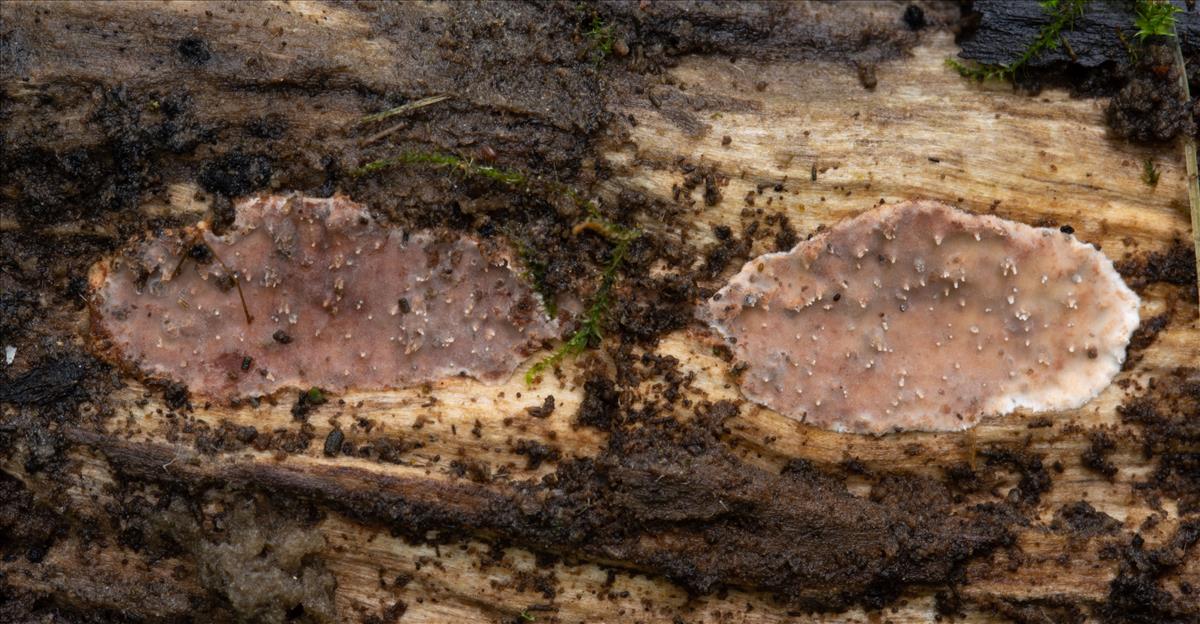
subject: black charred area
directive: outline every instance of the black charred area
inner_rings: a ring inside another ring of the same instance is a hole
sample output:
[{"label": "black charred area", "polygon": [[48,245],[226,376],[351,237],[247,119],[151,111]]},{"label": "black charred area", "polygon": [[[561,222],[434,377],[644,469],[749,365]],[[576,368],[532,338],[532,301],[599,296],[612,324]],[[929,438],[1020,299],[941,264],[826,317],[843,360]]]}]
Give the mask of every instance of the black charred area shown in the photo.
[{"label": "black charred area", "polygon": [[[1064,29],[1059,46],[1036,55],[1017,71],[1015,82],[1021,89],[1035,93],[1048,86],[1065,87],[1083,96],[1112,96],[1107,112],[1109,126],[1116,137],[1143,143],[1167,143],[1180,134],[1195,134],[1196,126],[1193,107],[1180,92],[1172,42],[1161,36],[1142,40],[1135,36],[1133,2],[1088,2],[1081,16]],[[997,65],[1014,62],[1027,46],[1052,19],[1039,3],[998,0],[976,0],[972,3],[959,38],[961,59],[984,64]],[[1200,85],[1194,69],[1200,66],[1200,15],[1193,9],[1176,15],[1177,30],[1193,94]]]}]

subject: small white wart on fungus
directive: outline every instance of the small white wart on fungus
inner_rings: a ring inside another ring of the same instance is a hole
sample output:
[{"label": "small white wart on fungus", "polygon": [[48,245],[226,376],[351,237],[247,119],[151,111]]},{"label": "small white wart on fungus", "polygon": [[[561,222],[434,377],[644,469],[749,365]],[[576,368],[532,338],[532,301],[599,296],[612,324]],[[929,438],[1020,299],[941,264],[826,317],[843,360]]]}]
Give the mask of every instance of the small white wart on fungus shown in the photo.
[{"label": "small white wart on fungus", "polygon": [[239,204],[233,229],[220,237],[202,226],[164,234],[131,247],[124,255],[97,264],[91,276],[96,329],[108,339],[117,356],[148,374],[184,382],[192,392],[221,399],[265,395],[283,388],[319,387],[333,391],[405,387],[462,374],[493,383],[506,379],[532,349],[556,334],[556,322],[547,318],[535,293],[512,268],[504,254],[471,237],[431,232],[407,232],[379,227],[362,207],[340,196],[327,199],[274,195],[248,199]]},{"label": "small white wart on fungus", "polygon": [[827,230],[787,252],[766,254],[749,262],[700,312],[731,345],[737,358],[747,365],[739,383],[747,398],[800,421],[838,431],[874,433],[909,430],[960,430],[974,425],[983,417],[1023,409],[1035,412],[1079,408],[1105,388],[1120,369],[1130,337],[1139,323],[1139,299],[1122,281],[1107,258],[1094,247],[1060,231],[967,213],[937,202],[919,201],[879,207]]}]

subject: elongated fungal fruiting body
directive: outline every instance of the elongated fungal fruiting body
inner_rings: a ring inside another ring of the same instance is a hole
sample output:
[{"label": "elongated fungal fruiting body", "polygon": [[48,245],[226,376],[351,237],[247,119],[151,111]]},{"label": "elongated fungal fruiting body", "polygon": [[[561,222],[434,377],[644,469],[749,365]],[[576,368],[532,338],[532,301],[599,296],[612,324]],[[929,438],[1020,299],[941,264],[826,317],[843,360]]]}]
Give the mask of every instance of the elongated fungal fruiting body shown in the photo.
[{"label": "elongated fungal fruiting body", "polygon": [[327,199],[276,195],[251,198],[239,204],[233,229],[220,237],[202,226],[166,233],[131,246],[120,256],[99,263],[92,272],[94,325],[116,357],[149,375],[183,382],[194,393],[221,399],[269,394],[281,388],[380,389],[410,386],[462,374],[492,383],[506,379],[533,348],[555,335],[556,323],[546,316],[536,295],[510,265],[505,255],[470,237],[425,231],[408,232],[380,227],[362,207],[340,196]]},{"label": "elongated fungal fruiting body", "polygon": [[1078,408],[1104,390],[1120,369],[1129,339],[1139,323],[1139,299],[1123,282],[1110,261],[1094,247],[1057,230],[1029,226],[991,216],[974,215],[937,202],[915,201],[875,208],[798,244],[790,251],[763,255],[747,263],[702,309],[701,313],[732,346],[736,358],[748,365],[739,382],[746,397],[787,416],[823,428],[861,433],[880,433],[908,430],[958,430],[973,426],[984,416],[1005,414],[1020,409],[1036,412]]}]

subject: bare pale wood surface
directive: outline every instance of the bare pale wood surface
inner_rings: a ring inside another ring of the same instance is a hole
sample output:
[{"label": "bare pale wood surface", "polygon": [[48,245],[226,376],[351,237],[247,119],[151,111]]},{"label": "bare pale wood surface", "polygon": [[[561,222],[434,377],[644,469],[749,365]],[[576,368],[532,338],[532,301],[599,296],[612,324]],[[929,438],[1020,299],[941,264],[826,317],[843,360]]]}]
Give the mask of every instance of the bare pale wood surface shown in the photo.
[{"label": "bare pale wood surface", "polygon": [[[717,223],[739,227],[745,196],[759,185],[786,181],[785,191],[759,194],[754,207],[785,211],[802,234],[878,204],[925,196],[1021,221],[1067,224],[1115,260],[1134,250],[1160,249],[1189,231],[1182,157],[1174,151],[1136,147],[1107,137],[1101,99],[1074,99],[1054,89],[1033,97],[964,81],[942,63],[957,50],[949,34],[927,36],[910,56],[877,66],[878,87],[866,91],[853,71],[834,63],[690,58],[670,70],[678,89],[716,105],[692,110],[693,125],[674,121],[646,97],[618,103],[637,123],[603,149],[617,173],[603,187],[612,196],[626,188],[668,199],[683,175],[672,164],[682,158],[711,166],[728,178],[719,203],[707,207],[697,194],[691,229],[671,234],[703,240]],[[553,472],[551,463],[529,472],[509,444],[514,437],[551,440],[568,455],[593,456],[604,442],[603,433],[571,424],[582,393],[569,364],[561,378],[551,375],[527,388],[520,372],[499,388],[456,378],[424,389],[344,395],[345,406],[325,406],[312,417],[316,442],[298,456],[241,450],[212,457],[196,452],[188,435],[177,435],[157,397],[131,379],[115,398],[118,414],[103,433],[83,435],[69,495],[72,505],[100,505],[115,474],[106,458],[117,448],[139,448],[145,457],[161,457],[164,475],[253,478],[257,467],[295,476],[316,490],[327,484],[404,493],[404,481],[451,483],[450,460],[467,457],[507,471],[513,481]],[[529,551],[508,547],[506,568],[481,564],[487,538],[439,546],[412,544],[340,513],[330,513],[317,527],[328,542],[323,557],[338,581],[337,607],[345,620],[378,613],[397,600],[407,604],[403,622],[492,622],[528,614],[540,620],[672,622],[929,621],[933,611],[933,592],[917,592],[882,613],[798,614],[753,591],[731,590],[718,596],[690,597],[664,580],[628,571],[610,582],[598,561],[561,562],[539,569]],[[1029,428],[1025,413],[986,421],[970,433],[856,436],[813,429],[751,404],[727,426],[746,461],[776,470],[793,457],[832,462],[853,456],[869,467],[928,473],[929,457],[973,459],[973,448],[991,443],[1021,443],[1064,467],[1039,505],[1040,522],[1020,529],[1018,544],[1026,559],[1015,575],[1004,566],[1005,552],[969,565],[963,594],[972,598],[1039,599],[1061,595],[1085,602],[1103,600],[1117,563],[1100,558],[1096,541],[1076,546],[1046,528],[1056,508],[1083,499],[1133,530],[1154,512],[1132,487],[1154,468],[1125,437],[1109,458],[1121,469],[1111,481],[1079,464],[1090,427],[1122,426],[1115,410],[1127,393],[1115,384],[1079,411],[1052,415],[1053,427]],[[57,544],[41,566],[21,562],[0,564],[12,583],[63,592],[87,604],[90,579],[122,579],[130,601],[155,600],[166,617],[187,612],[175,583],[157,583],[170,565],[140,566],[124,557],[119,547],[80,550],[70,541]],[[1144,296],[1143,317],[1175,309],[1172,322],[1124,379],[1143,380],[1178,366],[1200,363],[1200,332],[1193,307],[1171,308],[1169,289],[1154,286]],[[392,432],[425,444],[396,464],[322,455],[320,442],[334,424],[346,427],[358,416],[377,421],[376,435]],[[682,370],[695,372],[694,397],[740,401],[726,363],[712,354],[710,338],[695,328],[670,335],[656,350],[680,358]],[[223,422],[266,430],[291,425],[290,404],[235,409],[197,404],[193,418],[214,427]],[[330,51],[369,79],[394,50],[379,42]],[[559,589],[555,598],[513,588],[513,569],[556,575]],[[180,183],[168,203],[144,206],[148,213],[200,213],[193,187]],[[1152,544],[1170,534],[1178,520],[1171,501],[1164,501],[1164,520],[1143,533]],[[332,22],[352,33],[357,15],[321,6],[322,28]],[[547,420],[533,419],[524,411],[552,393],[559,406]],[[1163,173],[1156,188],[1141,182],[1142,162],[1151,157]],[[314,113],[314,125],[339,122],[353,113],[330,107]],[[1200,564],[1189,564],[1178,577],[1200,587]],[[292,3],[290,18],[318,10],[307,3]],[[969,609],[967,621],[993,621],[993,614]],[[4,468],[21,475],[21,457],[9,457]],[[403,573],[413,577],[403,588],[385,581]],[[1070,562],[1056,561],[1068,549]]]}]

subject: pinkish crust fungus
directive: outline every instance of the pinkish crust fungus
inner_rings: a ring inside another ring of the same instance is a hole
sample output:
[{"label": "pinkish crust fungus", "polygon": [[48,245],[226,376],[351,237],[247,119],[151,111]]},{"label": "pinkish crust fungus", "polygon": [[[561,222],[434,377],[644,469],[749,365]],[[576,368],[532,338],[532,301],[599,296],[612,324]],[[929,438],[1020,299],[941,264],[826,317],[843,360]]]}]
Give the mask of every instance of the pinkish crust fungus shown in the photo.
[{"label": "pinkish crust fungus", "polygon": [[360,206],[344,198],[319,199],[294,196],[264,196],[240,203],[233,230],[220,237],[201,227],[166,234],[134,246],[121,257],[100,263],[93,272],[93,311],[98,333],[107,337],[117,356],[147,374],[182,381],[195,393],[220,399],[269,394],[281,388],[379,389],[409,386],[457,375],[498,383],[509,376],[531,349],[555,334],[556,323],[546,317],[536,296],[502,256],[472,238],[421,232],[408,233],[379,227]]},{"label": "pinkish crust fungus", "polygon": [[1024,409],[1035,411],[1073,409],[1086,403],[1110,383],[1125,358],[1125,348],[1138,322],[1139,299],[1121,280],[1109,260],[1093,247],[1059,231],[964,212],[936,202],[918,201],[877,208],[840,224],[783,253],[770,253],[751,261],[709,301],[702,314],[733,347],[736,357],[748,365],[740,381],[746,397],[802,422],[839,431],[878,433],[905,430],[960,430],[974,425],[983,417]]}]

